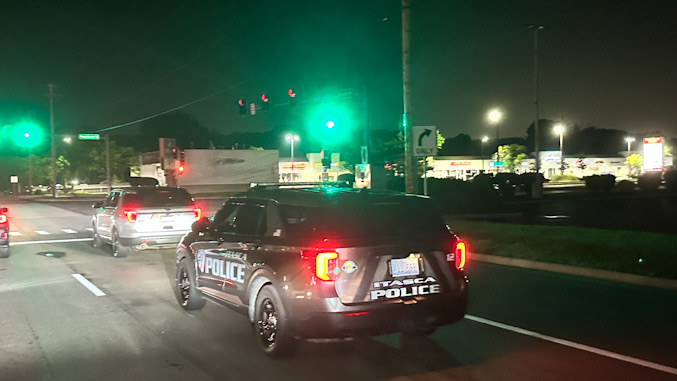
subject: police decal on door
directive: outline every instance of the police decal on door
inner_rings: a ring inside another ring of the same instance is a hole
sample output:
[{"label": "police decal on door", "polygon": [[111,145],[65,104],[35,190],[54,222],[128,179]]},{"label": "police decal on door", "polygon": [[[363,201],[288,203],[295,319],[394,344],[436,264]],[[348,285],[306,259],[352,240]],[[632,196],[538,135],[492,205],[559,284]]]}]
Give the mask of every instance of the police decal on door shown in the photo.
[{"label": "police decal on door", "polygon": [[219,258],[215,258],[210,256],[206,256],[202,253],[198,253],[196,258],[199,271],[202,273],[208,274],[231,281],[239,283],[244,283],[245,271],[245,265],[235,261]]}]

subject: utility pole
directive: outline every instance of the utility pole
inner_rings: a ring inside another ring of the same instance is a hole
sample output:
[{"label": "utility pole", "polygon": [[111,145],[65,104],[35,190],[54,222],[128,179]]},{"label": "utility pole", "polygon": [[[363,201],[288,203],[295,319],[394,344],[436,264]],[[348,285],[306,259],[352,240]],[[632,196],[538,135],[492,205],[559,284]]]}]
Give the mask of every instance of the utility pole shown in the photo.
[{"label": "utility pole", "polygon": [[105,142],[105,146],[106,166],[106,170],[107,188],[107,192],[110,193],[112,186],[111,174],[110,161],[109,137],[109,135],[106,135],[104,136]]},{"label": "utility pole", "polygon": [[418,194],[417,164],[413,155],[413,145],[412,126],[413,120],[411,110],[410,77],[411,66],[410,53],[410,45],[411,41],[410,30],[410,16],[411,0],[401,0],[402,24],[402,54],[403,76],[403,115],[402,120],[404,139],[405,169],[405,192],[414,194]]},{"label": "utility pole", "polygon": [[534,133],[535,169],[537,176],[534,184],[532,184],[532,194],[534,198],[540,198],[542,192],[540,178],[538,175],[540,170],[539,123],[539,80],[538,57],[538,31],[547,27],[544,25],[537,25],[533,24],[526,27],[534,30],[534,43],[533,47],[534,63],[534,102],[535,110]]},{"label": "utility pole", "polygon": [[57,198],[56,173],[56,163],[55,140],[54,110],[54,84],[48,84],[49,90],[48,94],[50,102],[50,116],[51,150],[51,158],[52,180],[52,192],[53,198]]}]

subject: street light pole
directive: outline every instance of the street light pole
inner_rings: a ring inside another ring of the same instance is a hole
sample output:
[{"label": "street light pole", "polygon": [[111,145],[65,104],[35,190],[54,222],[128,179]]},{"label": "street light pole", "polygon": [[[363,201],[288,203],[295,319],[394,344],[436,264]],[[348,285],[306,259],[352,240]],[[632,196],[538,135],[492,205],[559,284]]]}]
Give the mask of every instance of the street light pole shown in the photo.
[{"label": "street light pole", "polygon": [[485,171],[484,154],[483,148],[484,144],[485,143],[489,140],[488,136],[483,136],[481,140],[481,153],[482,169],[482,173],[486,172]]},{"label": "street light pole", "polygon": [[633,137],[626,137],[625,140],[627,142],[628,150],[628,155],[630,155],[631,147],[631,143],[635,141],[635,138]]},{"label": "street light pole", "polygon": [[494,124],[495,124],[496,128],[496,141],[497,145],[496,162],[495,166],[496,170],[496,174],[498,174],[500,165],[500,155],[499,132],[499,123],[502,117],[502,113],[499,110],[495,109],[489,112],[487,116],[489,121]]},{"label": "street light pole", "polygon": [[291,164],[291,180],[293,183],[294,177],[293,178],[294,173],[294,142],[299,140],[299,136],[297,135],[288,134],[287,136],[286,134],[285,140],[289,141],[290,143]]},{"label": "street light pole", "polygon": [[565,126],[562,124],[558,124],[554,126],[554,132],[559,134],[560,156],[560,174],[563,175],[564,173],[563,142],[563,135],[565,131]]}]

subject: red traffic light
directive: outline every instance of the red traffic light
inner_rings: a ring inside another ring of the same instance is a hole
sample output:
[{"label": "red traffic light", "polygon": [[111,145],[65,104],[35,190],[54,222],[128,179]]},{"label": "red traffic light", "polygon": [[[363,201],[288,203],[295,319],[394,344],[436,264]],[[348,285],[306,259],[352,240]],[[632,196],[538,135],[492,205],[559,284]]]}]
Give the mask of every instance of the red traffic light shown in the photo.
[{"label": "red traffic light", "polygon": [[289,97],[290,97],[294,98],[296,95],[291,88],[290,90],[289,88],[288,93]]},{"label": "red traffic light", "polygon": [[268,102],[269,100],[269,98],[265,95],[267,94],[262,94],[261,96],[261,100],[264,102]]}]

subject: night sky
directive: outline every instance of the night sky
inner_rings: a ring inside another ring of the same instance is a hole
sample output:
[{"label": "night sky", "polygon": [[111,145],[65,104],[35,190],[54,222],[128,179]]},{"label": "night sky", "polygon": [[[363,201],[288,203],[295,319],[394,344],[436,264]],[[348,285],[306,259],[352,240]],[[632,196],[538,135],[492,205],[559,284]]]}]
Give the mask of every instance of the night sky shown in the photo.
[{"label": "night sky", "polygon": [[[339,90],[367,88],[372,129],[397,129],[402,108],[401,25],[400,0],[272,1],[52,1],[20,0],[3,3],[1,17],[0,105],[30,104],[47,109],[47,84],[56,84],[55,117],[57,133],[90,132],[136,121],[177,108],[194,116],[204,126],[219,133],[267,131],[274,128],[291,127],[287,102],[287,90],[292,87],[301,106]],[[501,136],[524,136],[534,117],[534,78],[533,33],[526,24],[543,24],[549,27],[539,32],[540,117],[583,126],[623,130],[640,135],[660,133],[668,137],[677,137],[677,29],[674,25],[677,3],[669,0],[619,1],[599,0],[487,1],[412,0],[412,47],[413,115],[416,125],[435,125],[446,138],[465,133],[475,138],[496,133],[484,119],[489,108],[500,107],[506,116],[500,125]],[[242,118],[234,104],[239,97],[254,101],[264,91],[274,104],[270,111]]]}]

